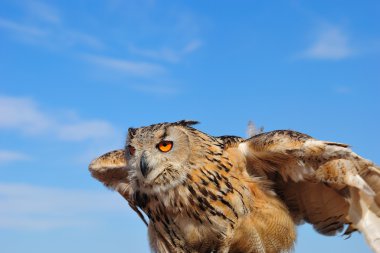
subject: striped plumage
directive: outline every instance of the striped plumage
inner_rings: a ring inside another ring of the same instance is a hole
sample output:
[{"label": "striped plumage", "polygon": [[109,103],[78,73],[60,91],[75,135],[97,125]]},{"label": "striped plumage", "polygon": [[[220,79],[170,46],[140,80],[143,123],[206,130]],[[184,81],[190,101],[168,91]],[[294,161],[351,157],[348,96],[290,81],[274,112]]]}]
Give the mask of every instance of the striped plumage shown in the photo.
[{"label": "striped plumage", "polygon": [[[92,175],[109,187],[116,190],[123,195],[133,209],[144,219],[139,210],[140,208],[149,218],[148,228],[151,247],[156,252],[286,252],[292,250],[296,236],[294,226],[303,220],[312,223],[318,232],[328,235],[337,234],[348,223],[347,234],[360,229],[375,252],[380,252],[379,242],[380,234],[380,195],[380,170],[369,161],[357,156],[343,144],[318,141],[306,135],[292,131],[275,131],[256,135],[249,139],[232,136],[212,137],[193,128],[194,121],[181,121],[172,123],[162,123],[140,128],[130,128],[125,149],[110,152],[94,160],[89,167]],[[158,148],[161,143],[171,145],[171,149],[163,151]]]}]

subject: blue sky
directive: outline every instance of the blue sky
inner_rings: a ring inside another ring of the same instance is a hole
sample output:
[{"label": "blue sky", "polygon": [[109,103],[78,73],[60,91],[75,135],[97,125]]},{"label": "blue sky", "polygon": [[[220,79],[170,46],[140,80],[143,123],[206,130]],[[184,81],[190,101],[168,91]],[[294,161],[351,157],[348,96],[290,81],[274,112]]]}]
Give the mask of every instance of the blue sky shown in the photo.
[{"label": "blue sky", "polygon": [[[349,143],[355,151],[379,164],[380,156],[377,145],[379,141],[380,109],[380,1],[275,1],[157,1],[153,0],[55,1],[0,0],[0,238],[1,252],[102,252],[106,251],[149,252],[145,226],[117,194],[106,189],[88,175],[87,166],[91,159],[109,150],[123,147],[125,133],[128,127],[182,119],[194,119],[203,122],[197,128],[214,135],[245,135],[247,123],[250,119],[267,130],[292,129],[304,132],[320,139]],[[361,235],[355,234],[349,239],[320,236],[308,226],[301,226],[295,252],[370,252]]]}]

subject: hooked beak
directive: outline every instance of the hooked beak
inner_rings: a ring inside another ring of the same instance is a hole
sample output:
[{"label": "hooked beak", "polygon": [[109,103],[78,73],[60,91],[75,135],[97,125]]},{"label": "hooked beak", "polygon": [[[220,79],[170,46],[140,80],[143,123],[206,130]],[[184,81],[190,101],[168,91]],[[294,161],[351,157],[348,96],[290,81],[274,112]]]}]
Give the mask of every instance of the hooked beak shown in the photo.
[{"label": "hooked beak", "polygon": [[144,152],[141,157],[140,164],[140,168],[142,175],[146,178],[149,173],[151,170],[145,157],[145,152]]}]

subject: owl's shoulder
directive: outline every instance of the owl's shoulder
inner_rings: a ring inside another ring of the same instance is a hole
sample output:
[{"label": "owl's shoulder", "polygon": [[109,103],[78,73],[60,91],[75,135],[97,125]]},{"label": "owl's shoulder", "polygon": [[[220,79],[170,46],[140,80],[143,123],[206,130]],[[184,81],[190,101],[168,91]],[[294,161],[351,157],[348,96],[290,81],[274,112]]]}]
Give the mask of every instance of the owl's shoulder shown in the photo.
[{"label": "owl's shoulder", "polygon": [[222,142],[224,149],[226,149],[232,147],[237,147],[240,143],[244,141],[244,138],[238,137],[240,136],[225,135],[223,136],[215,137]]}]

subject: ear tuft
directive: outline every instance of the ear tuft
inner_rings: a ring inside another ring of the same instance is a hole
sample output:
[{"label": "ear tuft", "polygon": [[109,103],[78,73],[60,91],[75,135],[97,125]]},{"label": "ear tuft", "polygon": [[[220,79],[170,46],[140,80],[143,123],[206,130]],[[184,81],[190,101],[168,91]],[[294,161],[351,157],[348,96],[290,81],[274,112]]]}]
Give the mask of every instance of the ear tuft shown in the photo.
[{"label": "ear tuft", "polygon": [[137,129],[138,128],[132,128],[132,127],[128,129],[128,137],[130,138],[134,136],[135,136]]},{"label": "ear tuft", "polygon": [[200,123],[198,121],[190,120],[180,120],[182,121],[178,121],[174,123],[174,125],[189,126],[195,125]]}]

